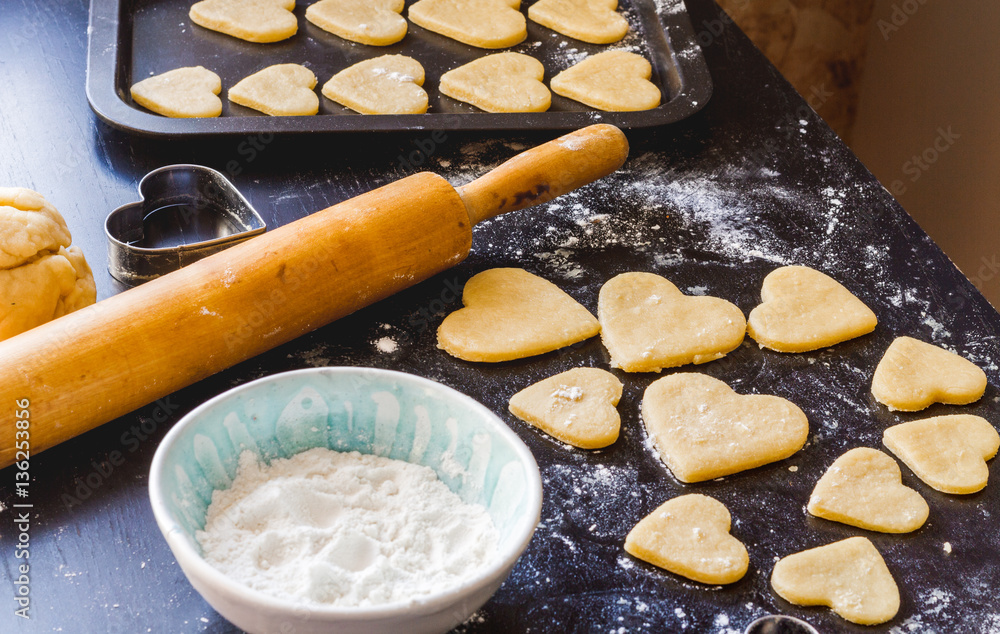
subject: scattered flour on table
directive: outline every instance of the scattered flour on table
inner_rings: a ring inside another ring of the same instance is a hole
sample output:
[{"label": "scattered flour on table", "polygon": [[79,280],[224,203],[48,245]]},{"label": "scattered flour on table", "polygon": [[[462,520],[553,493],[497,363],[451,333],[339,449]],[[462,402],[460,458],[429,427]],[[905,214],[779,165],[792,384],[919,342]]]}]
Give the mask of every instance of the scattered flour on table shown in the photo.
[{"label": "scattered flour on table", "polygon": [[286,459],[275,459],[268,467],[248,450],[241,455],[237,475],[229,489],[215,491],[207,514],[206,527],[196,535],[207,561],[228,576],[263,593],[301,603],[341,606],[367,606],[412,601],[452,586],[477,573],[497,555],[498,533],[483,506],[465,504],[441,482],[430,468],[387,458],[315,448]]},{"label": "scattered flour on table", "polygon": [[397,351],[399,346],[395,339],[391,337],[382,337],[375,342],[375,346],[379,352],[386,353],[391,353]]},{"label": "scattered flour on table", "polygon": [[943,589],[938,588],[923,592],[915,599],[915,603],[920,607],[921,611],[906,618],[898,625],[889,630],[890,634],[909,634],[913,632],[921,632],[938,631],[932,625],[935,618],[943,614],[948,614],[954,595]]},{"label": "scattered flour on table", "polygon": [[683,0],[655,0],[655,5],[659,14],[660,13],[666,15],[674,15],[684,12],[686,8]]},{"label": "scattered flour on table", "polygon": [[[650,152],[631,158],[615,175],[566,194],[532,212],[537,217],[547,214],[551,218],[548,230],[526,243],[512,240],[512,248],[524,249],[549,269],[566,279],[583,278],[587,267],[578,258],[606,248],[623,247],[650,254],[658,266],[680,265],[692,257],[679,249],[675,234],[697,234],[700,248],[734,263],[762,260],[777,264],[801,263],[810,253],[789,253],[789,245],[758,220],[759,216],[776,205],[792,205],[808,212],[814,222],[822,222],[823,237],[830,218],[842,209],[840,196],[848,194],[831,189],[829,195],[788,189],[778,184],[758,181],[762,166],[745,159],[729,162],[722,157],[722,167],[709,173],[670,163],[660,153]],[[517,149],[496,139],[464,145],[462,166],[445,175],[452,184],[461,185],[485,173],[495,166],[497,151],[502,144],[505,154]],[[601,213],[595,209],[630,207],[631,214]],[[753,192],[747,192],[746,182],[757,179]],[[662,226],[669,217],[670,226]]]}]

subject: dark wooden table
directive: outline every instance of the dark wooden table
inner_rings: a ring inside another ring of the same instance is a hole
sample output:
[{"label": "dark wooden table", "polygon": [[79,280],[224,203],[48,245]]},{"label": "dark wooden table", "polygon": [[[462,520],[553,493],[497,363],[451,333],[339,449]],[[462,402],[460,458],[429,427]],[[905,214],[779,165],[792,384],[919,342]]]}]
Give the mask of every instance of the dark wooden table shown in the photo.
[{"label": "dark wooden table", "polygon": [[[803,508],[813,484],[834,458],[853,446],[879,447],[884,427],[920,416],[962,412],[1000,420],[999,315],[710,0],[688,0],[689,9],[713,76],[716,92],[703,111],[678,125],[630,133],[632,157],[621,172],[572,196],[477,229],[473,253],[464,264],[399,295],[31,458],[30,621],[14,617],[13,585],[17,576],[12,520],[14,469],[0,470],[0,559],[6,598],[0,601],[0,632],[233,632],[187,583],[156,528],[147,498],[148,468],[159,439],[186,411],[233,386],[278,371],[311,366],[347,364],[393,368],[431,377],[470,394],[504,417],[532,449],[542,467],[546,496],[542,525],[511,578],[465,630],[472,632],[563,631],[654,631],[739,632],[758,615],[779,612],[804,617],[824,631],[1000,632],[1000,484],[968,497],[932,492],[904,468],[904,482],[922,492],[931,506],[931,520],[913,535],[870,535],[901,586],[902,608],[892,623],[876,628],[852,627],[823,608],[793,607],[770,593],[767,579],[776,556],[866,532],[808,517]],[[643,389],[656,377],[624,375],[623,438],[604,452],[571,451],[528,428],[505,412],[509,395],[540,377],[579,365],[607,366],[607,356],[597,339],[532,360],[487,366],[458,362],[434,348],[434,330],[444,315],[459,306],[457,290],[473,273],[494,266],[521,266],[553,280],[593,310],[602,281],[623,270],[658,271],[687,292],[723,296],[750,312],[766,272],[783,263],[802,263],[833,273],[876,311],[881,325],[872,335],[812,354],[784,355],[760,350],[750,340],[724,360],[690,369],[725,379],[740,392],[774,393],[793,399],[810,416],[811,438],[804,451],[783,462],[706,484],[682,485],[645,447],[638,409]],[[137,182],[147,171],[170,163],[197,162],[226,172],[273,227],[410,173],[415,168],[400,158],[427,144],[432,134],[220,139],[207,142],[155,141],[127,136],[95,120],[84,95],[87,0],[4,0],[0,15],[0,183],[40,190],[61,210],[95,270],[100,298],[121,290],[105,272],[103,218],[112,208],[135,199]],[[750,548],[751,568],[744,580],[720,590],[691,583],[630,558],[620,548],[630,526],[668,497],[696,490],[723,500],[735,517],[734,533]],[[981,402],[965,408],[936,406],[918,415],[890,414],[869,395],[871,372],[889,342],[898,334],[912,335],[959,351],[986,369],[991,384]],[[556,135],[540,132],[516,135],[447,133],[435,143],[425,165],[459,184],[526,147]],[[385,336],[397,343],[395,352],[383,352],[374,344]],[[834,86],[815,86],[812,101],[827,99]]]}]

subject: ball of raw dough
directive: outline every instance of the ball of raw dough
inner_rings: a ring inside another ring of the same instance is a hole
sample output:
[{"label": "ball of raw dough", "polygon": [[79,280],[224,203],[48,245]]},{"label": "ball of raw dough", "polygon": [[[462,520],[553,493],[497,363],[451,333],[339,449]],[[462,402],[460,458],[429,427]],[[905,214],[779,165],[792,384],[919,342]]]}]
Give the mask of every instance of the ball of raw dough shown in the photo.
[{"label": "ball of raw dough", "polygon": [[0,299],[0,340],[5,339],[96,302],[96,290],[92,272],[79,248],[70,246],[71,235],[61,214],[37,192],[22,188],[0,188]]}]

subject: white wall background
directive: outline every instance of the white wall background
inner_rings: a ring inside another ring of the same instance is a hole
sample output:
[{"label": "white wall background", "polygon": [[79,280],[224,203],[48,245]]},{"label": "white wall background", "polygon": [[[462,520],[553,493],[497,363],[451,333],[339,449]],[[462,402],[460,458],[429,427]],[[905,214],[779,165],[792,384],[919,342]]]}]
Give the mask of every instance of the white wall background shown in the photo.
[{"label": "white wall background", "polygon": [[852,145],[858,156],[995,306],[1000,308],[1000,3],[995,0],[877,0]]}]

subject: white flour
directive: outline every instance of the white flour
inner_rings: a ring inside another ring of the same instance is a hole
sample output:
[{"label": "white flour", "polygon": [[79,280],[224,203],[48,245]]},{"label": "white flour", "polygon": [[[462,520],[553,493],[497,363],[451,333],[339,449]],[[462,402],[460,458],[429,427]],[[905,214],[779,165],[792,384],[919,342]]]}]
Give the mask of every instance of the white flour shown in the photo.
[{"label": "white flour", "polygon": [[317,448],[264,465],[248,450],[241,455],[237,475],[228,491],[214,491],[204,530],[196,534],[206,560],[225,574],[263,593],[297,602],[343,606],[366,606],[410,601],[457,584],[478,572],[496,556],[498,533],[483,506],[465,504],[441,482],[430,468],[387,458]]}]

